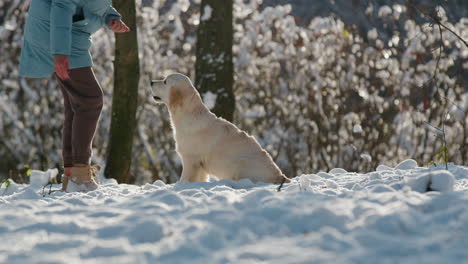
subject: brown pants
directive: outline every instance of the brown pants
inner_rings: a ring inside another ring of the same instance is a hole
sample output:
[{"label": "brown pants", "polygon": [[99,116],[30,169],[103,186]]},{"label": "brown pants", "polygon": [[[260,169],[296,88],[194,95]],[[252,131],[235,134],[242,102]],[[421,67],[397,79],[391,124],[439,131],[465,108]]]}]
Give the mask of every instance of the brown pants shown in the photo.
[{"label": "brown pants", "polygon": [[64,109],[63,142],[63,150],[62,154],[64,163],[64,167],[71,167],[75,164],[89,164],[92,153],[92,140],[93,140],[103,105],[103,93],[101,88],[95,77],[93,70],[89,67],[70,69],[70,79],[66,80],[62,80],[56,76],[63,95]]}]

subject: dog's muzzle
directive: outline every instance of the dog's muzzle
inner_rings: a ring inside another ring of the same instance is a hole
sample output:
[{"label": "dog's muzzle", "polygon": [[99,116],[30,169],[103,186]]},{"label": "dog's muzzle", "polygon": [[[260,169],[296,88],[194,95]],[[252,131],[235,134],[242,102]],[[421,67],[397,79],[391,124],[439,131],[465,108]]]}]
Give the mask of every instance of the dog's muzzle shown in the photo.
[{"label": "dog's muzzle", "polygon": [[[161,98],[157,96],[153,96],[153,99],[156,101],[162,101],[162,99]],[[150,84],[152,87],[155,82],[156,84],[156,81],[154,80],[150,80]]]}]

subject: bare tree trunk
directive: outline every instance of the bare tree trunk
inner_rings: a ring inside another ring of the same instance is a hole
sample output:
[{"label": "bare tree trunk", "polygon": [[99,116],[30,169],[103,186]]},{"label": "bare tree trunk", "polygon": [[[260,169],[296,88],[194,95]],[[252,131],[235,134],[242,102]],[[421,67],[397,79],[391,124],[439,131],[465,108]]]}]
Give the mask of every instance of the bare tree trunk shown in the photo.
[{"label": "bare tree trunk", "polygon": [[204,98],[209,91],[216,96],[215,106],[211,109],[216,115],[232,121],[235,108],[235,99],[233,91],[233,61],[232,57],[233,35],[233,0],[227,0],[223,1],[215,0],[202,0],[201,4],[200,21],[197,34],[196,61],[196,79],[195,84]]},{"label": "bare tree trunk", "polygon": [[136,124],[136,114],[138,93],[139,71],[138,44],[136,22],[136,9],[134,0],[113,0],[114,6],[121,14],[126,24],[130,27],[131,31],[127,33],[116,34],[114,72],[114,90],[112,104],[112,111],[107,160],[106,164],[105,173],[106,177],[116,178],[119,183],[128,183],[132,180],[128,172],[130,171],[133,140]]}]

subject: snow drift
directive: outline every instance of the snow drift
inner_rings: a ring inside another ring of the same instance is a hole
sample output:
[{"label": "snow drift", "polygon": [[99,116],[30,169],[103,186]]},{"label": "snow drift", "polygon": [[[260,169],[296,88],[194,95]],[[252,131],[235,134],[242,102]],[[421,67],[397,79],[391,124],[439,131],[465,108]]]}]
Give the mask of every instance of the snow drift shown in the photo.
[{"label": "snow drift", "polygon": [[[179,183],[167,185],[159,181],[141,186],[118,184],[110,180],[98,190],[87,193],[53,193],[43,197],[41,188],[11,183],[10,190],[0,189],[0,232],[0,263],[89,263],[94,262],[122,263],[460,263],[468,258],[468,167],[451,165],[448,171],[438,168],[423,168],[412,166],[398,169],[380,166],[380,170],[364,174],[336,170],[298,176],[278,193],[274,185],[241,181],[220,181],[205,183]],[[427,191],[429,183],[432,190],[439,188],[443,192]]]}]

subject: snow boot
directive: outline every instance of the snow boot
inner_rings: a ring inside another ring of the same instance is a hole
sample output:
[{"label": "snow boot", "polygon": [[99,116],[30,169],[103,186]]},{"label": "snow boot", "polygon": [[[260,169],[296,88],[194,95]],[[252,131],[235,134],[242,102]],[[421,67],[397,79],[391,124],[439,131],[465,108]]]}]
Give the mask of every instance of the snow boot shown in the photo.
[{"label": "snow boot", "polygon": [[68,183],[68,176],[70,173],[71,167],[64,167],[64,173],[63,173],[61,178],[62,186],[61,191],[66,192]]},{"label": "snow boot", "polygon": [[64,192],[66,192],[68,184],[68,176],[64,174],[62,174],[62,186],[61,190]]},{"label": "snow boot", "polygon": [[98,188],[98,168],[94,166],[87,165],[82,167],[72,167],[70,176],[68,177],[65,176],[63,180],[62,190],[69,192],[77,192],[75,191],[85,192],[94,190]]}]

